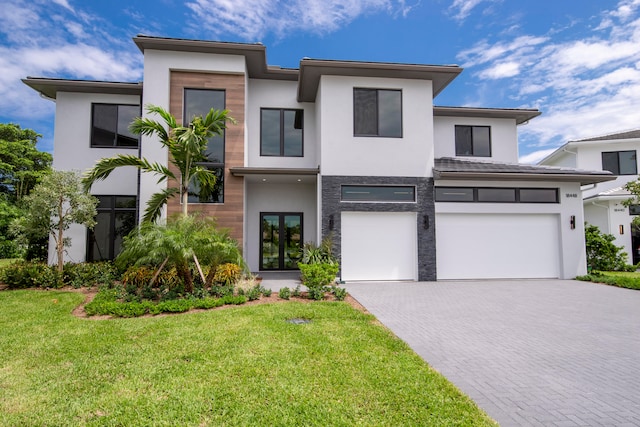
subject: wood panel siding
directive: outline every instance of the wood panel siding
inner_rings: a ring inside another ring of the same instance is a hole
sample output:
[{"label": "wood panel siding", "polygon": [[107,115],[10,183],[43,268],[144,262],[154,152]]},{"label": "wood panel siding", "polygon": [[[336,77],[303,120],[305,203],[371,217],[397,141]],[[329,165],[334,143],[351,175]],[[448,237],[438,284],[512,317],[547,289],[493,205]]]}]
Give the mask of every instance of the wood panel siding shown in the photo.
[{"label": "wood panel siding", "polygon": [[[237,124],[228,124],[225,135],[224,201],[222,204],[204,203],[189,203],[189,213],[200,212],[208,216],[216,217],[218,226],[228,228],[232,237],[238,240],[241,247],[243,240],[244,184],[242,177],[235,177],[230,172],[230,168],[244,166],[245,88],[245,76],[240,74],[223,74],[175,71],[171,71],[170,84],[170,111],[176,118],[178,122],[182,124],[184,89],[212,89],[225,90],[226,109],[230,110],[230,116],[236,120]],[[168,214],[172,215],[181,211],[180,200],[172,197],[168,205]],[[169,186],[177,186],[177,182],[168,182]],[[173,169],[174,174],[178,175],[177,171]]]}]

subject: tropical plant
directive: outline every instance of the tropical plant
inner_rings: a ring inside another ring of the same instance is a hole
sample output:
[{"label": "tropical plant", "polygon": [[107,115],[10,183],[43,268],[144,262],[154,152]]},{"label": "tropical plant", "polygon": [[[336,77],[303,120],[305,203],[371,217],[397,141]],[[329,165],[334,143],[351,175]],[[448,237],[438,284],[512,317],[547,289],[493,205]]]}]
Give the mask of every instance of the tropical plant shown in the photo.
[{"label": "tropical plant", "polygon": [[217,229],[213,218],[208,218],[189,216],[179,216],[168,220],[166,226],[153,223],[144,223],[124,240],[123,249],[116,259],[116,265],[123,270],[130,265],[140,266],[144,265],[158,267],[151,280],[152,284],[167,264],[175,268],[178,276],[183,282],[187,293],[193,292],[193,277],[190,266],[194,263],[203,283],[207,283],[201,265],[210,265],[211,281],[215,275],[216,267],[219,263],[227,262],[239,265],[246,270],[246,264],[243,259],[236,241],[229,237],[227,231]]},{"label": "tropical plant", "polygon": [[304,264],[318,264],[322,263],[333,264],[338,264],[337,258],[333,254],[333,240],[331,235],[327,235],[321,242],[320,245],[315,245],[315,243],[307,242],[303,245],[302,257],[300,262]]},{"label": "tropical plant", "polygon": [[609,234],[602,233],[596,225],[585,224],[585,235],[586,245],[587,263],[593,270],[604,271],[633,271],[635,267],[626,264],[627,254],[624,252],[622,247],[619,247],[614,244],[615,237]]},{"label": "tropical plant", "polygon": [[97,199],[82,191],[80,177],[76,172],[66,171],[55,171],[43,177],[41,182],[34,187],[30,194],[23,198],[26,214],[12,223],[12,230],[21,240],[25,241],[39,237],[51,236],[55,244],[57,257],[58,273],[62,275],[64,263],[64,248],[71,244],[70,239],[65,236],[65,232],[73,222],[91,228],[95,225]]},{"label": "tropical plant", "polygon": [[199,164],[207,159],[205,153],[209,138],[223,133],[227,122],[236,123],[227,110],[216,110],[212,108],[205,117],[195,116],[187,125],[178,125],[175,117],[161,107],[148,104],[146,109],[148,113],[160,116],[163,123],[149,118],[136,118],[129,128],[134,134],[148,136],[156,135],[161,145],[169,150],[169,161],[181,174],[177,177],[168,167],[160,163],[152,163],[145,159],[130,155],[120,155],[99,160],[94,167],[85,174],[84,181],[85,190],[89,190],[94,182],[106,179],[117,167],[132,166],[157,175],[159,183],[171,179],[180,183],[178,187],[169,187],[151,196],[144,214],[143,222],[156,222],[169,198],[180,195],[183,215],[188,215],[188,191],[190,184],[196,184],[202,192],[213,192],[216,181],[216,173]]}]

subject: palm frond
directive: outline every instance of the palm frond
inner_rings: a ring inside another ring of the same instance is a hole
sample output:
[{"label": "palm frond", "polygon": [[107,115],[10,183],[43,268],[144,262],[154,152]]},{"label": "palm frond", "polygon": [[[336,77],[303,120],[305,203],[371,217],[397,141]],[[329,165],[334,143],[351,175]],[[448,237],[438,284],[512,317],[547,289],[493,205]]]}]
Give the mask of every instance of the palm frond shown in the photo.
[{"label": "palm frond", "polygon": [[154,193],[150,198],[147,204],[143,218],[143,222],[156,222],[160,216],[162,212],[162,208],[167,204],[168,199],[174,196],[180,192],[178,188],[170,187],[171,188],[164,189],[157,193]]},{"label": "palm frond", "polygon": [[143,171],[155,173],[160,176],[158,183],[168,178],[175,179],[175,175],[165,166],[159,163],[151,163],[147,160],[143,158],[139,158],[133,155],[123,155],[121,154],[114,157],[100,159],[93,168],[85,172],[82,180],[85,191],[89,191],[92,185],[95,181],[104,180],[117,168],[127,166],[137,167]]}]

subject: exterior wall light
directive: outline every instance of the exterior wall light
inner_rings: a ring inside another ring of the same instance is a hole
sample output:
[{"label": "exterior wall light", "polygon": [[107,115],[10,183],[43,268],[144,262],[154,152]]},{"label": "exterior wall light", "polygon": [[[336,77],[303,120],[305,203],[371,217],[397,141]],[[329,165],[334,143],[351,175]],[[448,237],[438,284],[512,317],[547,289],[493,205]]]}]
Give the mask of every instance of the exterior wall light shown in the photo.
[{"label": "exterior wall light", "polygon": [[570,229],[575,229],[576,222],[575,215],[571,215],[570,218]]}]

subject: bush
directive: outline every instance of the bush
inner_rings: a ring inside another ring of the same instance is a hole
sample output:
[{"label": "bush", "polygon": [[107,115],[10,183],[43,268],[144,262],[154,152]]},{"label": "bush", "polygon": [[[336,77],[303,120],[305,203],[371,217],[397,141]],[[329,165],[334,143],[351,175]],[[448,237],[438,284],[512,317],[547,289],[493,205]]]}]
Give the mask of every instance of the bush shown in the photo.
[{"label": "bush", "polygon": [[624,288],[640,290],[640,277],[632,277],[613,275],[609,275],[597,273],[594,273],[589,275],[576,277],[576,280],[589,281],[597,283],[601,283]]},{"label": "bush", "polygon": [[214,279],[215,282],[223,285],[228,286],[232,285],[238,282],[241,276],[242,271],[240,266],[236,264],[232,263],[224,263],[226,264],[219,265],[216,269]]},{"label": "bush", "polygon": [[280,289],[278,293],[279,298],[287,300],[289,300],[291,296],[291,291],[288,287],[284,287]]},{"label": "bush", "polygon": [[261,290],[259,286],[256,286],[245,292],[246,297],[249,301],[253,301],[259,299],[261,295]]},{"label": "bush", "polygon": [[299,266],[301,273],[302,284],[309,288],[314,288],[327,286],[334,282],[339,269],[338,264],[330,263],[304,264],[299,262]]},{"label": "bush", "polygon": [[587,260],[587,264],[592,270],[607,271],[634,271],[636,267],[626,264],[627,257],[627,253],[624,252],[622,247],[619,247],[614,244],[615,237],[611,235],[602,233],[597,226],[585,224],[585,233]]},{"label": "bush", "polygon": [[343,301],[345,298],[347,294],[347,292],[345,288],[341,288],[337,286],[332,286],[331,289],[332,294],[334,295],[335,299],[339,301]]},{"label": "bush", "polygon": [[88,287],[95,285],[109,284],[118,279],[119,275],[117,270],[111,262],[97,262],[95,263],[68,263],[64,265],[63,274],[63,280],[65,284],[78,288],[85,286]]},{"label": "bush", "polygon": [[4,282],[10,289],[21,289],[33,287],[50,288],[60,288],[63,284],[62,279],[55,268],[44,263],[36,262],[27,262],[20,261],[11,264],[5,267],[0,273],[0,282]]}]

